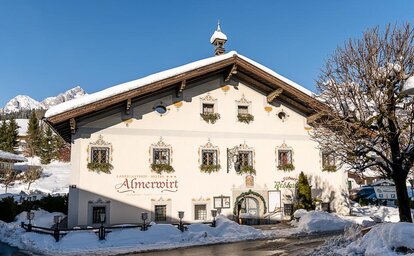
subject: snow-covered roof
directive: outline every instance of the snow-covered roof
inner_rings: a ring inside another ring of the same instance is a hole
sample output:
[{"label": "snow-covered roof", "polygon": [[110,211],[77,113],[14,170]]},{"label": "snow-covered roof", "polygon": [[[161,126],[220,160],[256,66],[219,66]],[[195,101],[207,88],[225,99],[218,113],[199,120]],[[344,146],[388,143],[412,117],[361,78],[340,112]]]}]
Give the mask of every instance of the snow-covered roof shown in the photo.
[{"label": "snow-covered roof", "polygon": [[25,157],[11,153],[0,150],[0,158],[1,160],[14,161],[24,162],[28,160]]},{"label": "snow-covered roof", "polygon": [[50,108],[45,114],[46,118],[52,117],[70,110],[78,108],[122,93],[136,89],[140,87],[166,79],[183,73],[191,71],[231,58],[238,57],[246,61],[265,72],[292,86],[310,96],[315,96],[312,92],[296,83],[284,77],[270,69],[234,51],[227,52],[228,53],[200,60],[181,66],[160,72],[135,80],[117,85],[89,95],[59,104]]},{"label": "snow-covered roof", "polygon": [[227,41],[227,37],[223,32],[219,31],[215,31],[211,37],[210,39],[210,43],[213,43],[216,39],[220,39],[225,40]]}]

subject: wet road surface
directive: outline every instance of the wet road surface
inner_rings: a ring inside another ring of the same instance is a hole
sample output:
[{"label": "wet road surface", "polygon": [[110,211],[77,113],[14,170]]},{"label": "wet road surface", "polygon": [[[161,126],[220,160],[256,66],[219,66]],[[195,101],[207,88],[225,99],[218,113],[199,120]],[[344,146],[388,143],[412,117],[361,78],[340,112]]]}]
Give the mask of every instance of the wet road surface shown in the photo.
[{"label": "wet road surface", "polygon": [[287,255],[292,256],[307,255],[312,252],[327,240],[339,234],[325,234],[323,235],[315,235],[303,237],[295,237],[283,238],[272,240],[262,241],[264,240],[252,241],[248,241],[226,244],[220,244],[185,248],[163,251],[158,251],[143,253],[130,254],[128,255],[145,256],[213,256],[218,256],[222,255],[231,256],[248,256],[252,255],[257,256],[283,256]]}]

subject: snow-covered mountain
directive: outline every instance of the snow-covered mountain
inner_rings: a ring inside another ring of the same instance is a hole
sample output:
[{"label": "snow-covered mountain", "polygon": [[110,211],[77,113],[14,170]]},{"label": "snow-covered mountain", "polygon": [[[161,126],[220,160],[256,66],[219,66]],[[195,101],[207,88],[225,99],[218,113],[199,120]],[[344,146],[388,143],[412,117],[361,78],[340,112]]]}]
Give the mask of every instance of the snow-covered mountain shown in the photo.
[{"label": "snow-covered mountain", "polygon": [[17,112],[23,110],[40,109],[44,109],[46,110],[52,106],[77,98],[81,97],[87,94],[81,87],[77,86],[69,90],[54,97],[49,97],[40,102],[35,100],[29,96],[25,95],[19,95],[10,100],[1,110],[5,113],[10,113]]},{"label": "snow-covered mountain", "polygon": [[84,96],[87,93],[79,86],[77,86],[69,90],[54,97],[49,97],[45,99],[40,103],[44,109],[46,109],[50,108],[50,107],[64,102],[77,98]]}]

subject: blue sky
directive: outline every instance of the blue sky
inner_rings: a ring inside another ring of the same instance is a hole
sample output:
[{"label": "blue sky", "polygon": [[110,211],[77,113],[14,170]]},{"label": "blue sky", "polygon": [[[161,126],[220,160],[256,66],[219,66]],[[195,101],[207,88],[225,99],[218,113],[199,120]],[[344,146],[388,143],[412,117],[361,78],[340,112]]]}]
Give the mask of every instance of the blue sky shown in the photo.
[{"label": "blue sky", "polygon": [[37,100],[52,96],[78,85],[90,93],[127,81],[213,55],[213,49],[208,40],[216,28],[217,18],[221,19],[222,31],[228,35],[227,51],[234,50],[274,70],[284,76],[312,90],[320,69],[331,53],[348,38],[360,37],[367,28],[393,23],[414,22],[414,1],[338,1],[333,0],[319,1],[202,1],[154,1],[98,0],[76,1],[30,1],[0,0],[0,107],[17,94],[29,95]]}]

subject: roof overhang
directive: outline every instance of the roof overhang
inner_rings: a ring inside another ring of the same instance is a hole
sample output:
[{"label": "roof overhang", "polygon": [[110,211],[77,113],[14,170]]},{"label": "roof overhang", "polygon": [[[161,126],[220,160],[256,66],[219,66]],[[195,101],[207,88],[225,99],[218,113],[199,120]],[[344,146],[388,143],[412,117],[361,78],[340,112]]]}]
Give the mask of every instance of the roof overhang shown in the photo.
[{"label": "roof overhang", "polygon": [[231,77],[235,78],[251,86],[255,87],[266,95],[268,95],[278,90],[282,91],[277,95],[277,99],[301,111],[308,117],[314,115],[320,110],[324,109],[325,105],[312,96],[281,79],[269,73],[245,59],[235,54],[232,57],[222,60],[185,72],[127,91],[75,108],[57,114],[43,119],[57,133],[67,142],[70,142],[71,134],[70,123],[76,120],[85,118],[98,112],[108,109],[117,107],[133,100],[137,100],[147,95],[173,88],[180,88],[184,83],[189,84],[209,75],[223,73],[225,80]]}]

